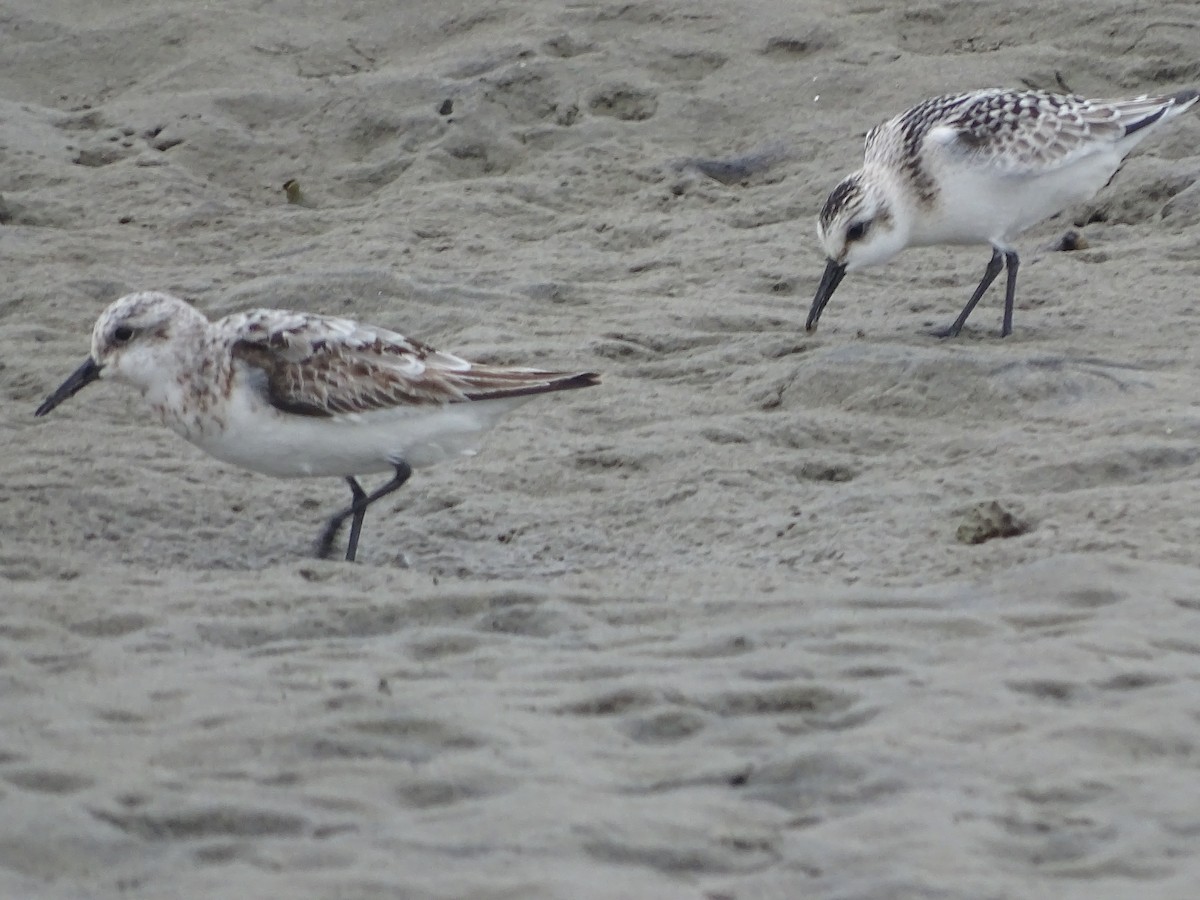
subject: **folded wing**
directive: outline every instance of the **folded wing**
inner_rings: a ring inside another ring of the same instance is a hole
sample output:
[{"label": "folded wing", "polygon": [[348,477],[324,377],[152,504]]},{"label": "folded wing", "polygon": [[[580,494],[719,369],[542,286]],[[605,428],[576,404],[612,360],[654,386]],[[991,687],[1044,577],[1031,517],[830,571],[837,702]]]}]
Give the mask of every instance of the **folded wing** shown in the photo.
[{"label": "folded wing", "polygon": [[1063,168],[1095,153],[1108,152],[1120,141],[1161,119],[1177,102],[1174,97],[1143,97],[1120,101],[1086,100],[1078,97],[1035,92],[1013,92],[997,91],[969,96],[941,122],[930,128],[925,139],[950,156],[961,155],[975,165],[983,162],[1002,172],[1015,175],[1039,175]]},{"label": "folded wing", "polygon": [[229,318],[223,325],[233,330],[232,356],[250,369],[252,376],[260,382],[266,399],[276,408],[293,414],[326,417],[408,407],[419,407],[535,394],[596,384],[599,377],[592,373],[568,373],[477,365],[391,331],[364,326],[347,319],[274,311],[258,311]]}]

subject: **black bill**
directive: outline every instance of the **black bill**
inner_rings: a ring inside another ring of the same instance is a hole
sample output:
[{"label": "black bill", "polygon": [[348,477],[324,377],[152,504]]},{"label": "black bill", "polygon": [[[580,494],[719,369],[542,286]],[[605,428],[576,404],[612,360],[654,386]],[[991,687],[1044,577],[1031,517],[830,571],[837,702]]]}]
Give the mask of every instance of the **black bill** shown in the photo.
[{"label": "black bill", "polygon": [[39,417],[47,414],[65,400],[69,398],[100,377],[101,367],[90,357],[63,382],[61,386],[40,405],[35,412],[35,416]]},{"label": "black bill", "polygon": [[806,331],[813,331],[816,327],[819,318],[828,301],[840,283],[845,274],[846,266],[831,259],[827,261],[827,265],[813,301],[806,324]]}]

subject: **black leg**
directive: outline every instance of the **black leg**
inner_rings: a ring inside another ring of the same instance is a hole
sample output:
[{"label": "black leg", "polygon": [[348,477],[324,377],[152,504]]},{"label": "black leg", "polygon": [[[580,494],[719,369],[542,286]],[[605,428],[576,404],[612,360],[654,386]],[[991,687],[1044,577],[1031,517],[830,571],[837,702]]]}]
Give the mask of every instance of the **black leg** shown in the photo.
[{"label": "black leg", "polygon": [[369,495],[365,494],[354,478],[350,477],[346,479],[352,491],[353,501],[350,506],[331,517],[319,536],[317,544],[317,557],[328,558],[331,554],[334,541],[342,525],[347,518],[353,517],[351,532],[345,557],[347,561],[355,561],[357,545],[362,523],[367,507],[376,501],[400,488],[412,474],[411,466],[402,461],[395,465],[395,476],[391,480]]},{"label": "black leg", "polygon": [[353,541],[357,536],[356,529],[361,530],[361,522],[365,514],[365,502],[368,496],[358,483],[353,477],[349,476],[345,479],[352,492],[352,503],[350,507],[331,517],[327,522],[318,539],[316,553],[319,558],[327,558],[332,554],[333,544],[346,517],[353,515],[354,519],[351,536]]},{"label": "black leg", "polygon": [[[982,279],[968,302],[954,323],[946,329],[935,331],[934,334],[939,337],[953,337],[958,336],[967,319],[983,295],[995,279],[1004,264],[1004,254],[998,249],[994,248],[993,253]],[[1010,278],[1015,278],[1015,271],[1011,272]]]},{"label": "black leg", "polygon": [[357,545],[366,511],[365,503],[367,495],[353,477],[347,477],[347,482],[351,488],[352,496],[351,509],[355,510],[353,514],[347,549],[346,561],[354,561]]},{"label": "black leg", "polygon": [[1011,334],[1016,281],[1019,264],[1018,254],[1014,252],[1006,252],[1005,257],[1007,269],[1007,276],[1005,305],[1001,336],[1005,337]]}]

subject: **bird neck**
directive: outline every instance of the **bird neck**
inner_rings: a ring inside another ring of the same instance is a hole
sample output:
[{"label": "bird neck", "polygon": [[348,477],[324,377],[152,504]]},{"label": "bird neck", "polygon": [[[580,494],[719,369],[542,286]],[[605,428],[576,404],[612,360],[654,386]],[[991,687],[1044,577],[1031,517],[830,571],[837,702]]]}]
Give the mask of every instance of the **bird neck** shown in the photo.
[{"label": "bird neck", "polygon": [[159,361],[157,377],[141,385],[144,398],[163,423],[192,442],[214,426],[214,416],[231,389],[233,376],[232,358],[208,337],[204,325],[175,333]]}]

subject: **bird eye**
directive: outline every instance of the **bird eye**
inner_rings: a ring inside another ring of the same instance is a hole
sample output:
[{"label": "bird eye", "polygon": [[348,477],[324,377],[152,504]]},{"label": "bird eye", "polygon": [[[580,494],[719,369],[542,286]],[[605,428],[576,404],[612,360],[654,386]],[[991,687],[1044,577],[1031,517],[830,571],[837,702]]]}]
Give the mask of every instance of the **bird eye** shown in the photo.
[{"label": "bird eye", "polygon": [[868,222],[856,222],[849,227],[846,232],[846,242],[852,242],[862,239],[865,235],[868,229]]},{"label": "bird eye", "polygon": [[128,342],[134,335],[134,329],[128,326],[122,325],[114,329],[112,335],[115,342],[122,343]]}]

